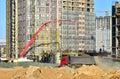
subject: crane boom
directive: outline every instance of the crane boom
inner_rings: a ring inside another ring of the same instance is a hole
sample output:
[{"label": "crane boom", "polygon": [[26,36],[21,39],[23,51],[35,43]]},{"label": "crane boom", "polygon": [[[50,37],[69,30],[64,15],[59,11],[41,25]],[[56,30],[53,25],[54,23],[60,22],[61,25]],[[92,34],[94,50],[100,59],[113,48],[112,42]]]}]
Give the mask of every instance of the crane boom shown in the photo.
[{"label": "crane boom", "polygon": [[94,11],[96,12],[100,12],[98,13],[105,12],[105,16],[109,16],[109,12],[112,12],[109,10],[102,10],[98,11]]},{"label": "crane boom", "polygon": [[28,49],[33,43],[36,39],[36,37],[40,31],[44,29],[47,25],[51,23],[62,22],[77,22],[74,20],[57,20],[53,21],[49,21],[41,25],[40,27],[35,33],[31,39],[28,43],[20,54],[20,58],[23,58],[25,54]]}]

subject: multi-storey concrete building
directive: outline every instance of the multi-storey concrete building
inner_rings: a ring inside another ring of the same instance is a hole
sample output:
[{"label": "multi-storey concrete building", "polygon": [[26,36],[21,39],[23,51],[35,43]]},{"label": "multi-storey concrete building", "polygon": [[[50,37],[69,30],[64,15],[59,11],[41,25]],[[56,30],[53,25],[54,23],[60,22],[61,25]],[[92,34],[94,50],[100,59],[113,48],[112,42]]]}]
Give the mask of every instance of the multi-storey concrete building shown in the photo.
[{"label": "multi-storey concrete building", "polygon": [[[60,22],[52,23],[50,24],[39,33],[35,41],[32,45],[37,45],[41,43],[48,43],[55,42],[59,42],[60,46],[62,50],[73,50],[88,51],[95,50],[95,27],[94,8],[94,1],[92,0],[8,0],[6,5],[11,7],[9,9],[7,6],[8,18],[9,18],[7,21],[7,27],[8,33],[7,33],[9,38],[7,38],[7,44],[8,42],[7,48],[13,49],[11,45],[12,42],[15,45],[14,48],[18,47],[16,48],[18,49],[14,52],[20,53],[32,37],[33,35],[42,24],[49,21],[60,20],[74,20],[77,22],[66,22],[58,23]],[[46,45],[32,49],[34,50],[30,52],[35,52],[36,55],[39,55],[40,52],[45,51],[55,50],[59,48],[55,48],[58,47],[57,44],[49,44],[51,45]],[[17,41],[14,42],[14,39],[11,39],[11,36],[15,37],[15,40]],[[9,52],[8,54],[12,53],[13,55],[14,51],[8,51]],[[10,18],[14,17],[16,18],[13,20],[11,19]],[[12,15],[8,14],[9,12],[14,15]],[[15,20],[15,22],[11,22],[14,21]],[[11,31],[14,30],[14,32]],[[11,3],[14,2],[16,3]],[[17,13],[15,14],[12,13]],[[12,24],[14,25],[9,25]],[[11,35],[14,34],[16,35]]]},{"label": "multi-storey concrete building", "polygon": [[96,28],[95,24],[95,20],[94,7],[94,0],[85,0],[85,13],[84,11],[85,17],[85,40],[84,38],[85,42],[85,50],[89,52],[92,52],[96,50],[95,47],[96,49],[95,45],[95,41],[96,43],[95,38],[96,40],[95,35],[96,35],[95,28]]},{"label": "multi-storey concrete building", "polygon": [[116,3],[112,5],[112,55],[116,57],[120,57],[120,3],[118,2],[114,2]]},{"label": "multi-storey concrete building", "polygon": [[0,57],[6,56],[6,42],[4,40],[0,40]]},{"label": "multi-storey concrete building", "polygon": [[18,18],[17,13],[18,13],[17,11],[18,9],[17,8],[18,4],[17,6],[17,0],[6,0],[6,47],[7,51],[6,49],[7,55],[7,57],[10,58],[11,56],[11,58],[16,56],[17,58],[18,56],[18,20],[17,16]]},{"label": "multi-storey concrete building", "polygon": [[96,52],[106,52],[111,53],[112,51],[112,38],[111,40],[112,36],[112,17],[110,16],[99,16],[101,17],[96,17]]}]

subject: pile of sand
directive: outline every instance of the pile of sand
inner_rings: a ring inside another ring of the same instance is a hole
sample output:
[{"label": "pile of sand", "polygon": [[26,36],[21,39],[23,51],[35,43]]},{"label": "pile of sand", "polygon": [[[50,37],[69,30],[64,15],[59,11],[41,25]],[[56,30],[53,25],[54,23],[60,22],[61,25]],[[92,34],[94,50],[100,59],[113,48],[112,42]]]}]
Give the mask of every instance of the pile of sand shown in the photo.
[{"label": "pile of sand", "polygon": [[120,79],[120,72],[113,69],[105,70],[103,70],[98,67],[93,65],[94,66],[85,66],[85,65],[79,68],[75,69],[74,69],[67,67],[56,68],[48,67],[39,67],[31,66],[27,68],[20,67],[10,68],[0,68],[0,79]]}]

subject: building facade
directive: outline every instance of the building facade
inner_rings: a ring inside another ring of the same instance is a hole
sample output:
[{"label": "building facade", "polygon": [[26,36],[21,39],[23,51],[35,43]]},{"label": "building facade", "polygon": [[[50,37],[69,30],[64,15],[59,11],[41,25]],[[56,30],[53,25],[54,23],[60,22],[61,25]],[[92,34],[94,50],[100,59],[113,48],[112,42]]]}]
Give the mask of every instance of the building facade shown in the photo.
[{"label": "building facade", "polygon": [[[48,22],[48,21],[63,20],[75,20],[75,22],[55,22],[45,26],[47,27],[43,29],[38,35],[32,46],[34,46],[38,45],[42,43],[46,43],[59,42],[60,47],[58,44],[52,44],[41,46],[31,50],[30,52],[36,54],[34,55],[38,55],[41,53],[39,52],[48,51],[56,51],[59,49],[66,50],[70,50],[77,51],[75,50],[84,51],[91,51],[95,50],[95,25],[94,6],[94,1],[92,0],[7,0],[7,18],[9,18],[7,21],[7,32],[8,30],[7,36],[8,34],[7,43],[7,48],[10,48],[8,55],[10,54],[14,54],[13,48],[12,49],[11,43],[16,46],[13,47],[16,48],[18,49],[14,52],[17,52],[16,55],[20,55],[18,54],[23,50],[26,45],[30,40],[33,36],[34,34],[42,24]],[[15,37],[13,40],[11,37],[11,36]],[[14,19],[10,19],[14,17],[16,18]],[[9,5],[10,7],[9,9],[8,7]],[[11,2],[16,2],[14,3]],[[11,31],[14,30],[13,32]],[[11,12],[11,16],[10,14]],[[15,38],[15,42],[14,40]]]},{"label": "building facade", "polygon": [[119,57],[120,57],[120,3],[119,2],[115,2],[112,6],[112,56]]},{"label": "building facade", "polygon": [[96,52],[99,52],[97,53],[102,52],[106,52],[111,53],[112,51],[112,38],[111,40],[112,36],[112,17],[110,16],[99,16],[101,17],[96,17]]},{"label": "building facade", "polygon": [[18,4],[17,6],[17,0],[6,0],[6,47],[7,51],[6,49],[8,59],[9,58],[18,57],[18,19],[17,16],[18,18],[17,13],[18,13],[17,11],[18,9],[17,8]]},{"label": "building facade", "polygon": [[95,52],[96,48],[95,50],[96,46],[96,36],[95,38],[96,34],[95,28],[96,29],[95,23],[95,19],[94,6],[94,0],[86,0],[85,3],[85,13],[84,11],[85,17],[85,40],[84,38],[85,42],[84,40],[85,44],[85,49],[86,51],[91,53],[94,52]]},{"label": "building facade", "polygon": [[0,57],[6,57],[6,42],[4,40],[0,40]]}]

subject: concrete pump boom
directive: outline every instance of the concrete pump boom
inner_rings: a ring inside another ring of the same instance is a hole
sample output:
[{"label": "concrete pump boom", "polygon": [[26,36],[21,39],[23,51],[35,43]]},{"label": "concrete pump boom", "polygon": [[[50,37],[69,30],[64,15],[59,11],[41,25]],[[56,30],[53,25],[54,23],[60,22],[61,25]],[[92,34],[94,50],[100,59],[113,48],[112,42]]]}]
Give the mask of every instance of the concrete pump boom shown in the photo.
[{"label": "concrete pump boom", "polygon": [[54,21],[49,21],[41,25],[40,27],[35,33],[32,38],[28,43],[20,54],[20,58],[23,58],[26,53],[26,52],[28,49],[36,39],[36,37],[40,31],[44,29],[48,24],[60,22],[77,22],[74,20],[56,20]]}]

